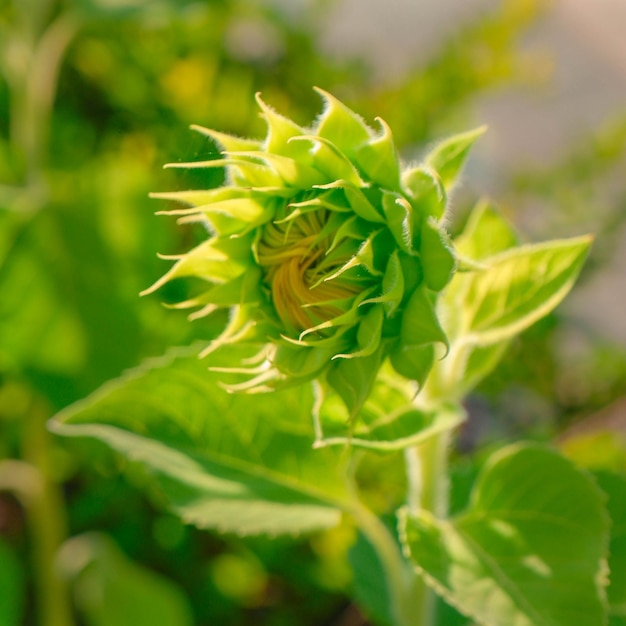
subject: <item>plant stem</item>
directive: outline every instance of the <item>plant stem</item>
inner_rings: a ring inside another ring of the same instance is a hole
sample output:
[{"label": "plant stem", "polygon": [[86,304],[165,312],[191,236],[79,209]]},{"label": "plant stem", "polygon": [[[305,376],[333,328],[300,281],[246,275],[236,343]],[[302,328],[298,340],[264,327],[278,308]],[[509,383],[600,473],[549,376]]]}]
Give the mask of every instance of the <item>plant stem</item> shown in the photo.
[{"label": "plant stem", "polygon": [[359,502],[356,502],[350,512],[355,521],[376,552],[384,572],[393,619],[396,626],[415,626],[415,616],[418,610],[418,603],[419,599],[414,586],[415,576],[411,571],[402,555],[401,550],[395,538],[380,519],[371,511]]},{"label": "plant stem", "polygon": [[55,561],[59,548],[65,539],[65,517],[61,495],[57,486],[50,477],[50,444],[46,426],[47,411],[35,400],[30,411],[25,417],[23,435],[23,461],[3,461],[0,465],[0,488],[13,491],[22,503],[27,515],[32,545],[33,564],[39,624],[43,626],[71,626],[73,622],[65,583],[55,570]]},{"label": "plant stem", "polygon": [[[407,504],[410,514],[422,510],[429,511],[437,517],[442,518],[446,516],[448,507],[448,487],[447,460],[450,432],[444,431],[428,439],[416,446],[405,449],[405,458],[407,481]],[[419,608],[414,623],[420,626],[435,626],[436,595],[420,577],[415,584],[416,604]]]},{"label": "plant stem", "polygon": [[[406,499],[409,514],[416,514],[421,510],[427,511],[439,518],[445,518],[448,510],[448,473],[447,469],[448,451],[451,435],[451,431],[443,431],[432,436],[419,444],[405,449],[405,465],[407,484],[407,494]],[[419,609],[414,622],[419,626],[434,626],[436,617],[436,596],[421,578],[417,578],[415,589]],[[434,373],[415,400],[415,405],[431,410],[439,405],[438,399],[447,396],[441,391],[445,383],[437,374],[441,372]]]}]

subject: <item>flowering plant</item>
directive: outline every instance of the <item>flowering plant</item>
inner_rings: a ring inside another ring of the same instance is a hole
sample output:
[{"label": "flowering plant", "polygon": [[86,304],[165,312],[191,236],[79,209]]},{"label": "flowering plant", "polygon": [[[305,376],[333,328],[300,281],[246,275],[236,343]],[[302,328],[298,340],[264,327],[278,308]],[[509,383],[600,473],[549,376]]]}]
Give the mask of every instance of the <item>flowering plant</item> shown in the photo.
[{"label": "flowering plant", "polygon": [[[209,284],[203,292],[176,306],[196,309],[191,317],[200,318],[219,308],[230,308],[232,317],[222,335],[204,351],[211,369],[246,376],[229,391],[273,391],[252,401],[247,394],[228,394],[197,357],[197,347],[174,351],[58,415],[53,426],[60,433],[95,437],[150,469],[173,510],[191,524],[237,534],[294,534],[329,528],[349,517],[369,544],[355,544],[356,561],[367,565],[354,571],[354,597],[380,623],[401,626],[452,623],[491,626],[572,626],[601,626],[621,591],[606,579],[609,527],[604,495],[592,479],[559,453],[545,446],[516,444],[497,451],[481,465],[463,510],[450,515],[448,457],[451,439],[464,418],[463,396],[496,366],[512,338],[556,307],[572,287],[589,249],[589,236],[520,246],[512,229],[493,206],[483,201],[473,210],[462,233],[451,243],[444,229],[449,196],[469,150],[482,128],[440,142],[420,164],[402,169],[388,126],[380,119],[377,133],[334,97],[320,90],[326,108],[310,129],[302,128],[257,99],[269,129],[264,141],[242,139],[195,127],[224,149],[221,158],[174,167],[226,167],[227,184],[215,189],[154,194],[190,205],[168,212],[207,227],[209,238],[183,256],[148,292],[177,277],[194,276]],[[373,462],[368,449],[380,454],[404,452],[406,497],[399,503],[392,497],[395,485],[384,485],[386,506],[368,506],[368,484],[356,470]],[[391,530],[380,517],[395,511],[398,527]],[[609,566],[625,571],[618,549]],[[314,380],[327,393],[314,395],[308,382]],[[610,497],[623,486],[603,482]],[[438,598],[453,608],[442,614]],[[252,360],[245,349],[256,346]]]},{"label": "flowering plant", "polygon": [[303,382],[323,374],[355,413],[367,396],[382,361],[388,357],[396,372],[423,385],[434,362],[438,343],[445,349],[449,343],[435,312],[436,298],[455,272],[457,259],[441,222],[446,210],[446,193],[469,148],[483,129],[467,133],[439,146],[422,164],[402,170],[390,129],[381,118],[378,133],[332,95],[318,89],[325,102],[324,111],[311,128],[303,128],[269,108],[257,94],[257,101],[269,128],[264,141],[242,139],[194,126],[224,149],[222,159],[170,165],[184,168],[226,167],[227,184],[217,189],[154,194],[192,206],[166,212],[182,216],[181,221],[205,223],[210,238],[183,256],[149,291],[176,277],[192,275],[210,283],[207,291],[177,306],[198,308],[192,318],[207,315],[219,307],[233,307],[230,324],[205,354],[224,344],[243,341],[261,344],[255,367],[247,368],[250,379],[232,389],[255,391]]}]

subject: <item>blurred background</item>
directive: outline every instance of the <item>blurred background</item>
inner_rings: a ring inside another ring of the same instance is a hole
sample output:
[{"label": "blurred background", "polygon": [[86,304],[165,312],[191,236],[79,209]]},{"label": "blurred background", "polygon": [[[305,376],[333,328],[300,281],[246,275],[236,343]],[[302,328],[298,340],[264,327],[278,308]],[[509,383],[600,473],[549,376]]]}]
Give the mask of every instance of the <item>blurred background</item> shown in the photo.
[{"label": "blurred background", "polygon": [[514,344],[502,365],[467,401],[470,420],[458,437],[458,465],[495,441],[526,437],[553,440],[585,465],[626,469],[626,40],[626,2],[615,0],[249,0],[0,0],[0,625],[91,626],[290,624],[347,626],[385,621],[374,614],[367,620],[351,603],[365,591],[353,588],[346,556],[354,536],[348,527],[302,540],[261,541],[215,536],[186,526],[165,511],[134,468],[96,445],[55,440],[46,433],[45,420],[125,370],[170,347],[213,336],[221,321],[188,323],[183,313],[165,309],[159,300],[178,301],[186,286],[171,284],[159,296],[137,297],[168,267],[155,254],[184,252],[202,234],[153,213],[165,207],[148,192],[221,184],[221,171],[162,171],[165,162],[194,160],[215,153],[215,146],[187,128],[194,123],[245,136],[262,136],[264,129],[252,97],[259,90],[267,103],[306,126],[321,110],[313,85],[329,90],[371,122],[379,115],[388,122],[406,161],[417,160],[434,139],[486,123],[490,129],[473,152],[461,186],[454,197],[450,229],[458,233],[471,206],[485,194],[499,205],[526,242],[593,232],[597,240],[577,288],[556,313],[539,323]]}]

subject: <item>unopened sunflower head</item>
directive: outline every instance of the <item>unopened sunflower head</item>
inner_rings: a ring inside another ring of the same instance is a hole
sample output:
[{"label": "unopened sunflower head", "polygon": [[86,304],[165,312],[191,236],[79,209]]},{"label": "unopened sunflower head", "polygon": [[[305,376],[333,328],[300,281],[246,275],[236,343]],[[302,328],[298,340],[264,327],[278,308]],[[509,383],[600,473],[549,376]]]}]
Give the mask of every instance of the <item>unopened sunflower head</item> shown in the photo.
[{"label": "unopened sunflower head", "polygon": [[376,131],[332,95],[318,90],[325,102],[324,111],[311,128],[303,128],[256,99],[269,128],[263,141],[242,139],[200,127],[193,127],[223,148],[222,158],[202,162],[176,163],[172,167],[195,168],[226,167],[227,184],[215,189],[154,194],[187,204],[187,208],[168,212],[181,216],[181,221],[199,221],[208,226],[209,238],[183,256],[147,292],[153,291],[171,279],[194,275],[207,283],[206,291],[178,306],[196,309],[192,317],[202,317],[223,306],[232,309],[230,322],[220,337],[208,347],[206,353],[231,342],[259,343],[258,361],[240,370],[250,376],[237,390],[260,391],[324,376],[354,412],[365,399],[383,359],[388,358],[395,371],[422,384],[430,370],[439,344],[445,348],[447,341],[435,313],[436,294],[447,284],[455,268],[455,257],[441,225],[448,191],[480,129],[441,143],[420,165],[402,170],[388,125],[378,118]]}]

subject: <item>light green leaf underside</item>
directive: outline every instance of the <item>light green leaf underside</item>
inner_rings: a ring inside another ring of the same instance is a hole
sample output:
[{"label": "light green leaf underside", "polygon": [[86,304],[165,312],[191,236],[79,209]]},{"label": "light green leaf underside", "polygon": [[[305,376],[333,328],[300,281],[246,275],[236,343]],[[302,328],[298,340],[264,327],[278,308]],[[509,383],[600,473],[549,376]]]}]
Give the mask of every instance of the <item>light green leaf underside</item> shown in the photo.
[{"label": "light green leaf underside", "polygon": [[174,351],[106,386],[86,400],[66,409],[52,421],[52,430],[64,435],[93,437],[147,468],[172,508],[186,521],[202,527],[243,534],[270,533],[298,533],[331,526],[337,523],[340,513],[338,509],[345,497],[344,486],[336,472],[338,457],[332,450],[316,451],[312,449],[313,434],[311,424],[312,392],[305,386],[266,395],[229,394],[220,387],[209,367],[236,366],[244,356],[240,348],[230,347],[227,358],[214,355],[201,361],[196,356],[200,348],[196,347]]},{"label": "light green leaf underside", "polygon": [[603,559],[607,547],[608,521],[603,505],[603,495],[592,480],[567,460],[549,449],[533,445],[514,445],[494,455],[477,480],[468,509],[452,521],[438,520],[424,510],[413,517],[404,512],[401,516],[401,531],[405,548],[419,571],[430,585],[451,604],[483,626],[602,626],[605,622],[604,591],[605,565]]},{"label": "light green leaf underside", "polygon": [[468,343],[487,345],[508,339],[524,330],[551,311],[562,301],[574,284],[588,251],[591,241],[588,236],[564,240],[557,240],[544,243],[513,248],[485,260],[486,269],[456,275],[445,298],[443,305],[453,311],[462,310],[461,334]]},{"label": "light green leaf underside", "polygon": [[444,405],[435,412],[416,407],[413,402],[416,395],[416,385],[393,374],[387,362],[379,374],[367,399],[361,409],[356,420],[348,412],[344,404],[340,402],[337,394],[327,390],[320,394],[313,414],[316,434],[315,448],[350,445],[357,447],[385,451],[399,450],[418,443],[441,432],[456,428],[466,417],[461,407]]},{"label": "light green leaf underside", "polygon": [[190,626],[193,622],[190,606],[181,591],[175,584],[155,573],[129,560],[106,535],[90,533],[72,538],[63,545],[59,554],[58,563],[64,576],[71,581],[76,603],[85,622],[90,626],[150,626],[154,624],[161,626]]}]

